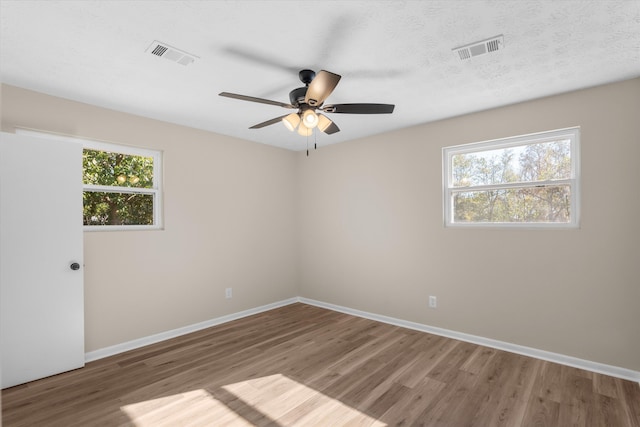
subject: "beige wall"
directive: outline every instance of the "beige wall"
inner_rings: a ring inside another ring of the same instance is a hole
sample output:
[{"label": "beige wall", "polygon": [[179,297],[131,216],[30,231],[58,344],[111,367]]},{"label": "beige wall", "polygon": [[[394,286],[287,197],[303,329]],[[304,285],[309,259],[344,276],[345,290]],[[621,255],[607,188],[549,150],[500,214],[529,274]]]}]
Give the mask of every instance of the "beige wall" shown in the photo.
[{"label": "beige wall", "polygon": [[[86,351],[91,351],[292,297],[297,296],[295,237],[294,189],[296,160],[293,152],[104,109],[3,85],[2,90],[2,131],[14,132],[15,125],[122,144],[159,149],[164,152],[164,231],[85,232],[85,285]],[[225,287],[232,287],[235,295],[229,301],[223,297]]]},{"label": "beige wall", "polygon": [[[322,148],[308,158],[298,153],[298,181],[300,269],[300,296],[398,318],[554,352],[640,371],[640,132],[640,79],[622,82],[418,126],[378,136]],[[582,219],[579,230],[444,229],[442,208],[442,147],[568,127],[581,125]],[[428,295],[437,295],[439,307],[428,310]]]},{"label": "beige wall", "polygon": [[[12,132],[15,125],[164,150],[165,167],[165,230],[140,232],[85,232],[86,350],[90,351],[298,295],[340,305],[640,371],[640,191],[640,79],[623,82],[419,126],[369,138],[321,148],[309,156],[86,105],[2,85],[2,130]],[[442,226],[441,149],[446,146],[574,126],[582,126],[582,222],[579,230],[447,230]],[[427,308],[428,295],[436,295],[440,306],[434,311]],[[224,300],[224,287],[234,287],[234,299]]]}]

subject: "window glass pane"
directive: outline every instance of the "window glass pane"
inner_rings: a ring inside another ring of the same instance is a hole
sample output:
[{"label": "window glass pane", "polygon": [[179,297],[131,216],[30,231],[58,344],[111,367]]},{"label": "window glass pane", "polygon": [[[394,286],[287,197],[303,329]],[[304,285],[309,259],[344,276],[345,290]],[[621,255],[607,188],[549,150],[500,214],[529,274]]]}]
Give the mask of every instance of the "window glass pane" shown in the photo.
[{"label": "window glass pane", "polygon": [[569,139],[555,141],[469,153],[456,154],[452,156],[452,167],[453,187],[466,187],[478,185],[488,185],[519,182],[541,181],[571,178],[571,145]]},{"label": "window glass pane", "polygon": [[153,195],[147,194],[116,193],[114,192],[97,192],[85,191],[83,194],[83,225],[153,225]]},{"label": "window glass pane", "polygon": [[142,188],[153,188],[153,157],[148,157],[96,150],[83,149],[83,184],[114,186]]},{"label": "window glass pane", "polygon": [[488,223],[520,223],[524,222],[539,223],[570,223],[570,211],[571,201],[569,185],[504,189],[484,191],[466,191],[453,194],[454,212],[454,222],[463,223],[483,222]]}]

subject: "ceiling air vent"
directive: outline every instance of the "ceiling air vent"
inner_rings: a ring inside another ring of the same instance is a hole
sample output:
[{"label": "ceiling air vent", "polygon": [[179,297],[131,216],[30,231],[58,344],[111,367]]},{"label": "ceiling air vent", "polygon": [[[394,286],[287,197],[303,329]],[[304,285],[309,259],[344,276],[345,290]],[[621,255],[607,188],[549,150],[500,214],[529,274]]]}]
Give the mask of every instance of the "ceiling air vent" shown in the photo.
[{"label": "ceiling air vent", "polygon": [[146,51],[156,56],[161,57],[186,66],[195,61],[198,57],[176,48],[170,46],[164,43],[158,41],[154,41],[147,49]]},{"label": "ceiling air vent", "polygon": [[504,46],[504,38],[502,34],[482,41],[476,42],[463,46],[452,49],[452,50],[460,60],[467,60],[471,58],[493,52],[502,49]]}]

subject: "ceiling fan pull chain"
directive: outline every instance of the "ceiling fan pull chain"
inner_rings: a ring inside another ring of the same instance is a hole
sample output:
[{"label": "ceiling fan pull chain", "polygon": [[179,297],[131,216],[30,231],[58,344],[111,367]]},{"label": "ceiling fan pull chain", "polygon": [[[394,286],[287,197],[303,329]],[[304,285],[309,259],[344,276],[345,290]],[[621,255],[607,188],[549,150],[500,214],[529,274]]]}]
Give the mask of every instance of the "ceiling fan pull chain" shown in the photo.
[{"label": "ceiling fan pull chain", "polygon": [[307,148],[307,158],[309,155],[309,139],[307,134],[306,138]]}]

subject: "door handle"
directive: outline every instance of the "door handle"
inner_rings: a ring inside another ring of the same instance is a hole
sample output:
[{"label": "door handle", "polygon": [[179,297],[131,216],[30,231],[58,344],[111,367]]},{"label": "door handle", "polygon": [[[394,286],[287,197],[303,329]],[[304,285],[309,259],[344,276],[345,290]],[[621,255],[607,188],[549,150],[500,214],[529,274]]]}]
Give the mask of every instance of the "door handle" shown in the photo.
[{"label": "door handle", "polygon": [[70,265],[71,270],[79,270],[80,268],[80,264],[76,262],[75,262]]}]

